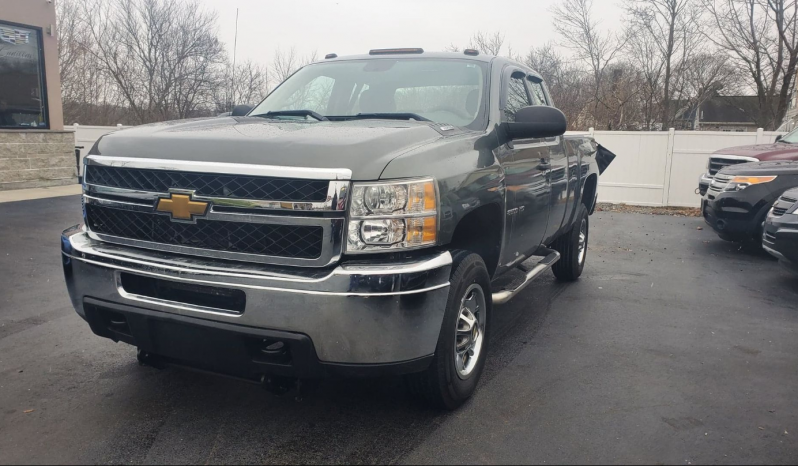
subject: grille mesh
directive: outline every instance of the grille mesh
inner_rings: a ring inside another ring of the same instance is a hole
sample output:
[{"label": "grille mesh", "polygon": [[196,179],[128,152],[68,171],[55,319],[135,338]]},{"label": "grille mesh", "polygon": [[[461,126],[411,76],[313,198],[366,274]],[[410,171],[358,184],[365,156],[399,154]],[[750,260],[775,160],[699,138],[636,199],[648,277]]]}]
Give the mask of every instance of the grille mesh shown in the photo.
[{"label": "grille mesh", "polygon": [[195,190],[197,195],[248,199],[306,202],[321,202],[326,200],[329,182],[321,180],[300,180],[277,178],[171,171],[98,166],[92,164],[86,168],[86,183],[121,188],[165,193],[171,188]]},{"label": "grille mesh", "polygon": [[787,196],[781,196],[774,205],[773,210],[773,215],[779,217],[785,215],[798,200],[791,198]]},{"label": "grille mesh", "polygon": [[710,157],[709,171],[710,175],[715,175],[722,169],[728,166],[746,163],[750,163],[750,161],[742,159],[731,159],[719,157]]},{"label": "grille mesh", "polygon": [[323,238],[323,228],[318,226],[277,225],[250,223],[239,223],[198,219],[196,224],[172,222],[167,215],[142,213],[87,204],[85,207],[87,222],[91,230],[97,233],[144,241],[221,251],[306,259],[320,258]]}]

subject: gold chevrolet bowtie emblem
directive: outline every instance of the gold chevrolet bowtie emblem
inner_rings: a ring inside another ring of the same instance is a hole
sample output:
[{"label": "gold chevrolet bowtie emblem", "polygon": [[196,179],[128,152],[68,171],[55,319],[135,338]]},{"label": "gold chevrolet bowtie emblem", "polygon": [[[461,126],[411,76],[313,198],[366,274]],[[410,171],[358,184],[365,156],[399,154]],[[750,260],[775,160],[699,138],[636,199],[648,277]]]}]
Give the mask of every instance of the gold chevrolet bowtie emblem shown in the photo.
[{"label": "gold chevrolet bowtie emblem", "polygon": [[209,203],[191,200],[191,196],[184,194],[171,194],[171,198],[163,198],[159,199],[156,210],[160,212],[166,212],[171,214],[172,219],[183,220],[192,220],[194,216],[206,215]]}]

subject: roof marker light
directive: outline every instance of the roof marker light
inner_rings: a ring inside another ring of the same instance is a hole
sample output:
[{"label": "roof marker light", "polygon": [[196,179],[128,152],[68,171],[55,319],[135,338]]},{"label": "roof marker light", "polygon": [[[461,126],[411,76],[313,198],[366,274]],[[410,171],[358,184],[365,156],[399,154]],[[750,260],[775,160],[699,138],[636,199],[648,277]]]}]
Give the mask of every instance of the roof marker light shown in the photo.
[{"label": "roof marker light", "polygon": [[379,55],[402,54],[420,54],[424,53],[423,48],[393,48],[391,49],[374,49],[369,51],[369,55]]},{"label": "roof marker light", "polygon": [[465,49],[464,52],[465,55],[474,56],[475,56],[479,55],[479,51],[475,49]]}]

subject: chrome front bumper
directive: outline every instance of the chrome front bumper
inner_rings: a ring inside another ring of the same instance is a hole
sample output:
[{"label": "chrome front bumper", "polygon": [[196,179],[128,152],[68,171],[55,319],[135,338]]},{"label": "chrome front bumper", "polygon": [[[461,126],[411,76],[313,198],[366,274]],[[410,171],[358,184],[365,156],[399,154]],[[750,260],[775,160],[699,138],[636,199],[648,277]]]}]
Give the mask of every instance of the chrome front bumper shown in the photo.
[{"label": "chrome front bumper", "polygon": [[[448,252],[437,252],[417,259],[390,263],[376,263],[372,261],[353,261],[322,271],[250,264],[230,265],[235,263],[174,255],[100,242],[91,238],[79,224],[62,233],[62,254],[67,287],[76,312],[86,320],[85,300],[122,305],[132,312],[192,318],[199,322],[230,324],[244,328],[292,332],[310,337],[319,362],[341,364],[391,364],[428,357],[435,352],[447,299],[452,258]],[[244,312],[237,313],[220,309],[138,295],[125,291],[120,276],[124,273],[143,276],[171,282],[240,290],[247,296]]]},{"label": "chrome front bumper", "polygon": [[705,193],[708,188],[712,183],[714,179],[715,178],[708,174],[710,173],[704,172],[706,173],[701,174],[699,178],[699,190]]}]

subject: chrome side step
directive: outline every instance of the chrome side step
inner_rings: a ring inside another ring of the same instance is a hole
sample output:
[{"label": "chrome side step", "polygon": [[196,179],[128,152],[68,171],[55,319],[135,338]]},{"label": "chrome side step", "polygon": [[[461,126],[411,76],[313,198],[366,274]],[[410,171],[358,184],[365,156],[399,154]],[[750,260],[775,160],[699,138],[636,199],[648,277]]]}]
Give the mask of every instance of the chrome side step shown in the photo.
[{"label": "chrome side step", "polygon": [[503,290],[492,293],[492,298],[493,304],[502,304],[507,302],[522,290],[533,280],[544,272],[552,267],[561,257],[559,252],[552,250],[548,250],[549,254],[532,268],[528,271],[520,268],[525,274],[525,278],[523,282],[515,288],[510,290]]}]

